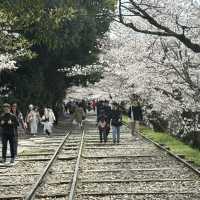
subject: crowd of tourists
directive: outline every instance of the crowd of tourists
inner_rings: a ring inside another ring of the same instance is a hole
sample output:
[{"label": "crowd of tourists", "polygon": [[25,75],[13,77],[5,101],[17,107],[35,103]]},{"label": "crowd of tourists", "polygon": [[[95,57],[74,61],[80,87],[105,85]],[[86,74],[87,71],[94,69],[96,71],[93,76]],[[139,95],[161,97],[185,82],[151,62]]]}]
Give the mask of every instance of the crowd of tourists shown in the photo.
[{"label": "crowd of tourists", "polygon": [[112,127],[112,135],[113,143],[119,143],[120,141],[120,128],[122,125],[122,112],[118,104],[115,102],[112,103],[112,106],[109,105],[109,101],[99,101],[97,104],[97,124],[99,131],[100,142],[102,142],[106,143],[107,141],[108,135],[110,131],[111,125]]},{"label": "crowd of tourists", "polygon": [[5,163],[6,161],[7,149],[7,145],[8,141],[10,145],[10,150],[11,158],[10,163],[14,163],[16,156],[17,158],[18,136],[18,128],[20,127],[23,131],[24,134],[28,134],[34,136],[38,135],[39,130],[39,126],[41,129],[41,126],[43,130],[42,132],[48,135],[52,134],[52,129],[53,125],[56,120],[56,118],[52,109],[50,108],[45,107],[45,108],[39,110],[38,106],[33,106],[31,103],[29,106],[27,112],[24,119],[22,112],[20,112],[17,106],[17,103],[13,103],[12,105],[5,103],[3,105],[3,112],[0,116],[1,137],[2,145],[2,162]]},{"label": "crowd of tourists", "polygon": [[90,112],[91,110],[95,111],[96,107],[96,101],[94,100],[90,101],[82,100],[80,101],[68,101],[64,106],[66,114],[67,115],[69,115],[70,121],[74,124],[78,124],[78,126],[82,127],[83,120],[86,118],[87,112]]},{"label": "crowd of tourists", "polygon": [[[101,101],[97,102],[97,124],[99,131],[100,142],[102,142],[106,143],[111,127],[112,129],[112,140],[115,145],[115,143],[119,144],[120,140],[120,127],[123,125],[122,120],[122,114],[124,110],[124,109],[121,105],[116,102],[113,102],[112,105],[109,105],[109,101],[104,100],[106,101]],[[134,135],[138,133],[139,129],[139,122],[143,120],[142,109],[139,100],[135,100],[129,108],[127,113],[129,118],[130,123],[129,123],[131,130],[132,135]]]},{"label": "crowd of tourists", "polygon": [[[0,121],[2,144],[2,162],[6,163],[7,145],[8,141],[10,145],[10,150],[11,158],[10,162],[14,163],[16,156],[17,158],[18,134],[18,127],[21,127],[24,133],[28,134],[32,136],[36,136],[42,130],[43,134],[51,135],[53,126],[58,120],[54,113],[52,109],[48,107],[40,108],[31,104],[28,107],[28,109],[24,118],[23,115],[19,110],[16,103],[11,104],[5,103],[3,105],[3,112],[0,116]],[[80,127],[82,127],[88,111],[89,113],[92,109],[97,115],[96,122],[99,134],[99,138],[100,142],[107,143],[110,130],[112,133],[112,140],[113,144],[120,144],[120,127],[123,125],[122,120],[122,114],[125,108],[116,102],[112,102],[111,105],[108,100],[102,101],[95,101],[97,100],[87,101],[83,100],[81,101],[70,101],[64,104],[63,105],[63,113],[69,116],[69,120]],[[137,102],[131,105],[128,110],[128,115],[131,120],[130,126],[133,135],[138,132],[139,123],[142,119],[142,110],[138,100]]]}]

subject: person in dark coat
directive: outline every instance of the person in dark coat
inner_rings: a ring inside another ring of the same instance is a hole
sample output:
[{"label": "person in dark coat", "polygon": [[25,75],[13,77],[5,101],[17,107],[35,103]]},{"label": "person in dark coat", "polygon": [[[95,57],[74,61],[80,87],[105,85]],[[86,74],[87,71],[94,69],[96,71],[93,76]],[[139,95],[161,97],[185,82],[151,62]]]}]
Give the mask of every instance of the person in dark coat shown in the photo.
[{"label": "person in dark coat", "polygon": [[9,162],[14,163],[15,157],[15,132],[17,128],[18,125],[19,127],[19,123],[15,115],[10,112],[10,104],[5,103],[4,105],[3,103],[3,108],[4,112],[0,117],[0,125],[2,128],[2,163],[4,163],[6,162],[7,146],[8,140],[10,145],[11,161]]},{"label": "person in dark coat", "polygon": [[143,120],[143,118],[142,109],[140,104],[139,101],[136,101],[133,105],[129,107],[128,115],[131,120],[130,127],[131,125],[131,132],[133,136],[134,134],[139,132],[139,122]]},{"label": "person in dark coat", "polygon": [[97,104],[97,120],[101,114],[102,116],[102,112],[104,112],[104,108],[103,103],[102,101],[98,101]]},{"label": "person in dark coat", "polygon": [[111,111],[111,122],[112,130],[113,142],[115,145],[116,141],[118,144],[120,141],[120,128],[122,124],[122,115],[121,111],[120,111],[118,106],[117,103],[113,103],[113,107]]},{"label": "person in dark coat", "polygon": [[107,121],[107,125],[108,124],[106,132],[107,135],[107,137],[110,131],[110,127],[111,115],[111,107],[109,106],[109,102],[107,101],[105,101],[104,106],[105,113]]}]

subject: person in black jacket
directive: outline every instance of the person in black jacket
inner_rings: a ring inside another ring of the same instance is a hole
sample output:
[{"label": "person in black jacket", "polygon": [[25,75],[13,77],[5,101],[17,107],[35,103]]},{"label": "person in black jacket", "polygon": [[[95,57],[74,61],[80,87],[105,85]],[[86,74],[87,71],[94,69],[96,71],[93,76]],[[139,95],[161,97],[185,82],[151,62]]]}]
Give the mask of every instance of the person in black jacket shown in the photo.
[{"label": "person in black jacket", "polygon": [[107,135],[107,137],[110,131],[110,127],[111,115],[111,107],[109,105],[109,101],[105,101],[104,106],[105,113],[107,121],[107,125],[108,124],[106,132]]},{"label": "person in black jacket", "polygon": [[7,145],[8,140],[10,145],[11,161],[9,162],[14,163],[15,157],[15,132],[17,128],[19,125],[18,121],[15,115],[10,112],[10,104],[5,103],[4,105],[3,103],[3,108],[4,112],[0,117],[0,125],[2,128],[2,163],[6,163]]},{"label": "person in black jacket", "polygon": [[139,101],[135,101],[133,105],[129,107],[128,115],[129,117],[132,121],[130,124],[132,132],[132,135],[134,135],[134,134],[139,132],[139,122],[143,120],[143,118],[142,109],[140,104]]},{"label": "person in black jacket", "polygon": [[122,124],[122,115],[121,111],[120,111],[118,106],[117,103],[114,102],[113,105],[113,107],[111,111],[111,117],[110,115],[111,121],[112,131],[113,141],[114,145],[117,141],[118,144],[120,141],[120,128]]},{"label": "person in black jacket", "polygon": [[103,101],[98,101],[97,104],[97,120],[100,116],[100,114],[101,116],[103,111],[104,113],[104,110]]}]

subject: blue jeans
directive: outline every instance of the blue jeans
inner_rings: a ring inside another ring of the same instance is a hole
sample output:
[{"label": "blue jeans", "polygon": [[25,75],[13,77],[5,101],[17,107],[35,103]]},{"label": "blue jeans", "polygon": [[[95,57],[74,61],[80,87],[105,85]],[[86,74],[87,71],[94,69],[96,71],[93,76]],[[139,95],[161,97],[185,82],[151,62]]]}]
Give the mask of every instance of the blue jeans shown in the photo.
[{"label": "blue jeans", "polygon": [[115,143],[117,139],[117,144],[118,142],[119,144],[120,136],[120,126],[112,126],[112,131],[113,143]]}]

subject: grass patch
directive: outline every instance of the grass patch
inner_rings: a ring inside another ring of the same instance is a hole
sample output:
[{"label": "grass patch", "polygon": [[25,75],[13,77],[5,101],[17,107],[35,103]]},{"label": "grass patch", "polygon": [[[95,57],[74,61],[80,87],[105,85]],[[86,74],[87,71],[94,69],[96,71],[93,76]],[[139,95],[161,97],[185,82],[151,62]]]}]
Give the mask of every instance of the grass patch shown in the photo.
[{"label": "grass patch", "polygon": [[129,120],[128,116],[126,115],[122,115],[122,121],[127,124],[128,124]]},{"label": "grass patch", "polygon": [[174,153],[175,154],[181,154],[185,155],[185,159],[188,160],[193,160],[196,165],[200,166],[200,151],[197,149],[192,148],[191,146],[187,145],[174,137],[169,135],[170,134],[159,132],[154,132],[154,131],[150,129],[145,127],[141,127],[141,133],[148,138],[158,143],[163,144],[164,144],[170,148],[170,151]]},{"label": "grass patch", "polygon": [[51,151],[44,149],[31,149],[31,148],[27,150],[23,150],[22,153],[21,151],[19,155],[31,154],[36,153],[47,153],[51,152]]}]

